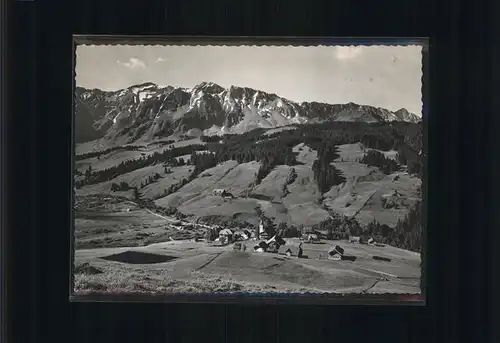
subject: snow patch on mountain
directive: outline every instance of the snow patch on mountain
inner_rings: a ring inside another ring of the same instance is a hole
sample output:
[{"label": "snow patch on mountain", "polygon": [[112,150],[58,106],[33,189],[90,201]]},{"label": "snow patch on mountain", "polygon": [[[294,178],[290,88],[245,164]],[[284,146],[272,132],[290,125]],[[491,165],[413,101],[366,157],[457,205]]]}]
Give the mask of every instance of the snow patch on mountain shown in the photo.
[{"label": "snow patch on mountain", "polygon": [[95,132],[85,124],[85,134],[80,134],[80,141],[86,137],[93,138],[98,134],[110,141],[119,138],[130,143],[141,137],[149,139],[165,137],[175,132],[190,132],[208,134],[242,133],[257,128],[274,128],[291,125],[328,121],[360,121],[373,123],[396,121],[420,122],[421,118],[403,108],[393,113],[386,109],[352,103],[342,104],[330,104],[311,102],[297,103],[273,94],[249,88],[232,85],[228,88],[224,88],[213,82],[203,82],[191,88],[183,88],[146,83],[132,86],[126,89],[108,92],[97,89],[85,89],[77,86],[76,97],[75,115],[80,118],[79,123],[89,123],[95,128]]}]

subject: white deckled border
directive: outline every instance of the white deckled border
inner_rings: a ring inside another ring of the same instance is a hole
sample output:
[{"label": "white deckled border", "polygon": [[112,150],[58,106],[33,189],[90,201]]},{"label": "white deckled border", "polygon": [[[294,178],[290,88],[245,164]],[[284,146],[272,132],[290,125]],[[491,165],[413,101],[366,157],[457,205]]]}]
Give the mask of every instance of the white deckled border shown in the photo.
[{"label": "white deckled border", "polygon": [[421,46],[426,50],[428,46],[428,38],[422,38],[370,37],[292,37],[288,36],[278,37],[268,37],[230,36],[232,37],[220,36],[216,37],[212,36],[131,36],[109,35],[74,35],[73,39],[76,45],[114,45],[133,46],[137,45],[150,46],[154,45],[169,46],[205,46],[209,45],[218,46],[295,46],[299,47],[318,46],[323,46],[328,47],[336,45],[349,46],[378,46],[382,47],[393,46]]}]

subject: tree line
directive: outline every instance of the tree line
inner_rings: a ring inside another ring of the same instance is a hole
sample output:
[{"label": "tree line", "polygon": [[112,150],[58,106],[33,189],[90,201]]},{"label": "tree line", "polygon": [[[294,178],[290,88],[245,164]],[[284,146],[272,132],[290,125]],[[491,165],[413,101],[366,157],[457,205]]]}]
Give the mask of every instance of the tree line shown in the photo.
[{"label": "tree line", "polygon": [[338,154],[338,149],[336,146],[329,144],[331,143],[327,141],[322,143],[317,147],[318,153],[317,159],[313,163],[312,168],[314,175],[315,180],[321,193],[328,192],[331,187],[345,182],[345,178],[342,176],[341,172],[337,169],[330,163],[340,156]]},{"label": "tree line", "polygon": [[297,179],[298,175],[295,169],[295,168],[292,167],[290,171],[290,174],[288,175],[286,180],[282,187],[283,198],[284,197],[285,197],[290,193],[288,189],[288,186],[292,184]]},{"label": "tree line", "polygon": [[111,186],[111,191],[114,192],[123,191],[127,191],[133,188],[127,182],[123,181],[119,183],[112,183]]},{"label": "tree line", "polygon": [[[124,161],[118,165],[100,171],[92,172],[85,179],[76,182],[76,187],[108,181],[118,176],[140,168],[163,162],[172,167],[183,165],[185,161],[178,161],[175,157],[192,154],[189,162],[195,167],[188,181],[192,180],[204,170],[211,168],[222,162],[234,160],[240,163],[255,161],[261,162],[256,175],[256,184],[260,183],[277,165],[286,165],[293,166],[299,164],[293,151],[294,146],[303,143],[318,151],[318,157],[313,166],[315,178],[321,192],[326,192],[333,186],[345,181],[342,175],[331,163],[338,156],[337,145],[362,142],[367,148],[385,150],[398,150],[397,159],[399,163],[408,165],[409,172],[421,176],[423,172],[422,155],[418,153],[422,150],[422,125],[409,123],[381,123],[377,124],[334,122],[328,123],[299,125],[295,130],[286,130],[266,136],[262,135],[264,129],[258,129],[239,135],[230,135],[202,137],[206,145],[191,145],[169,149],[133,160]],[[397,169],[397,163],[376,152],[371,151],[362,159],[369,164],[376,165],[388,173]],[[196,154],[202,150],[209,150],[212,154]]]},{"label": "tree line", "polygon": [[[299,125],[295,130],[286,130],[269,135],[264,139],[262,134],[264,130],[258,129],[239,135],[230,135],[201,137],[207,144],[208,149],[216,153],[216,161],[235,160],[239,163],[244,163],[252,161],[260,161],[262,166],[258,176],[258,181],[266,176],[271,169],[278,164],[293,165],[298,164],[291,149],[298,144],[303,143],[318,151],[320,155],[320,160],[327,156],[319,152],[324,147],[361,142],[367,148],[379,150],[397,150],[400,164],[408,165],[410,173],[421,175],[423,170],[423,162],[420,153],[423,146],[422,123],[408,123],[402,122],[370,124],[364,123],[328,122],[329,123]],[[384,169],[389,170],[396,167],[391,161],[384,161]]]},{"label": "tree line", "polygon": [[202,145],[187,145],[189,146],[178,147],[171,149],[167,149],[161,152],[154,152],[153,154],[134,159],[124,161],[117,165],[103,170],[95,171],[83,180],[80,180],[74,183],[77,188],[82,186],[94,184],[111,180],[123,174],[129,173],[138,169],[164,162],[170,162],[177,157],[190,154],[194,151],[203,150],[206,148]]},{"label": "tree line", "polygon": [[[348,217],[330,212],[330,217],[323,221],[309,228],[302,225],[297,226],[280,223],[277,231],[279,236],[286,237],[298,237],[304,234],[318,232],[327,238],[335,240],[347,239],[351,236],[357,236],[362,238],[366,241],[371,237],[377,242],[416,252],[421,252],[423,244],[423,202],[418,202],[403,219],[399,220],[395,227],[391,227],[385,224],[381,224],[374,220],[364,227],[353,217]],[[258,212],[259,217],[266,218],[263,214]],[[265,223],[270,223],[267,217]]]},{"label": "tree line", "polygon": [[387,157],[382,153],[378,151],[374,150],[370,150],[361,158],[360,163],[366,164],[369,166],[375,166],[379,168],[384,174],[390,174],[399,170],[400,170],[399,164],[395,161]]},{"label": "tree line", "polygon": [[365,242],[371,237],[377,242],[416,252],[421,252],[423,245],[423,204],[419,201],[401,221],[400,219],[395,227],[391,227],[385,224],[381,224],[374,220],[364,227],[353,217],[348,217],[333,213],[330,213],[330,217],[323,221],[309,228],[302,225],[289,225],[283,222],[276,226],[271,218],[266,217],[261,208],[255,208],[259,217],[263,222],[266,232],[271,236],[275,234],[281,237],[286,238],[300,237],[301,235],[305,234],[318,232],[326,238],[333,240],[340,240],[347,239],[351,236],[356,236],[361,237]]},{"label": "tree line", "polygon": [[114,151],[122,150],[123,151],[136,151],[142,148],[144,148],[144,146],[136,145],[130,145],[126,146],[114,147],[103,150],[90,152],[76,155],[75,157],[75,161],[85,160],[86,159],[96,157],[110,153]]},{"label": "tree line", "polygon": [[158,173],[153,174],[155,175],[149,175],[145,180],[141,181],[140,187],[141,189],[144,188],[149,185],[157,181],[161,178],[161,175]]}]

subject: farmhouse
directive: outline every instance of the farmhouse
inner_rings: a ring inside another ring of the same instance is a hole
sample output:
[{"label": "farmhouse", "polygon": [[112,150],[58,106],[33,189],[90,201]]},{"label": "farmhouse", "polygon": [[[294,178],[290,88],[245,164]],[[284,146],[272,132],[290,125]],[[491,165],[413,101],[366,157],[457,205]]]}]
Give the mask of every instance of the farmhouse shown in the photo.
[{"label": "farmhouse", "polygon": [[233,197],[231,193],[224,189],[215,189],[212,191],[212,195],[217,196],[218,196],[226,198],[231,198]]},{"label": "farmhouse", "polygon": [[302,257],[302,255],[303,251],[301,246],[299,245],[284,245],[279,247],[278,254],[283,255],[285,255],[291,257]]},{"label": "farmhouse", "polygon": [[265,243],[269,244],[273,242],[275,242],[279,245],[285,245],[286,243],[284,239],[276,235],[274,236]]},{"label": "farmhouse", "polygon": [[349,236],[349,242],[354,243],[360,243],[360,237],[358,236]]},{"label": "farmhouse", "polygon": [[328,258],[334,260],[341,260],[343,255],[344,255],[344,249],[338,245],[334,246],[336,247],[331,247],[328,252]]},{"label": "farmhouse", "polygon": [[222,242],[229,242],[232,240],[233,234],[231,230],[229,229],[224,229],[219,232],[219,241]]},{"label": "farmhouse", "polygon": [[266,251],[269,252],[277,253],[278,252],[280,247],[284,245],[286,243],[282,238],[275,235],[270,239],[266,241],[266,243],[268,246],[268,247]]},{"label": "farmhouse", "polygon": [[309,234],[307,237],[306,241],[310,243],[319,242],[320,240],[320,239],[318,235],[319,234]]},{"label": "farmhouse", "polygon": [[244,251],[242,252],[246,251],[247,248],[246,245],[240,242],[235,242],[233,246],[233,250],[238,251]]},{"label": "farmhouse", "polygon": [[249,239],[251,235],[249,231],[247,230],[241,230],[234,233],[234,238],[238,240],[247,240]]},{"label": "farmhouse", "polygon": [[257,252],[266,252],[268,248],[268,244],[266,242],[262,241],[260,242],[254,246],[254,251]]}]

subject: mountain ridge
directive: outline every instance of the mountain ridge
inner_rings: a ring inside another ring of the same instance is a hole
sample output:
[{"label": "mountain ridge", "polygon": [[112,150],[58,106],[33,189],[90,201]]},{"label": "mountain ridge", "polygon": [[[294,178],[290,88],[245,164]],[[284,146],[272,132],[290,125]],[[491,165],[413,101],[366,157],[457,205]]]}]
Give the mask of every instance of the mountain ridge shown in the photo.
[{"label": "mountain ridge", "polygon": [[350,102],[345,104],[331,104],[316,102],[295,102],[273,93],[269,93],[251,88],[231,85],[228,89],[208,80],[190,88],[163,86],[150,82],[141,83],[117,91],[104,91],[96,88],[92,89],[77,86],[75,90],[75,142],[80,143],[101,139],[119,144],[128,144],[138,141],[149,141],[176,133],[193,133],[207,135],[230,133],[238,134],[250,131],[256,128],[265,128],[270,129],[291,125],[329,121],[353,121],[373,123],[382,122],[403,121],[417,123],[422,119],[404,108],[396,111],[391,111],[383,108],[366,105],[361,105]]}]

